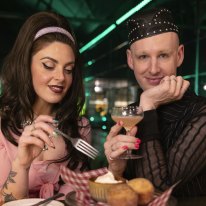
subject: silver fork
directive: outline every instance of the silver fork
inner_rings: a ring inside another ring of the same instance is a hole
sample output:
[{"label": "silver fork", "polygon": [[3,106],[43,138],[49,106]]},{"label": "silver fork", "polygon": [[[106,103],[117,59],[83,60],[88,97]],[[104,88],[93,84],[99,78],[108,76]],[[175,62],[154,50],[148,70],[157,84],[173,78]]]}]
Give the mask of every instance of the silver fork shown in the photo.
[{"label": "silver fork", "polygon": [[75,148],[79,151],[83,153],[89,157],[93,159],[95,159],[97,156],[99,152],[98,150],[93,147],[88,143],[82,139],[78,138],[72,138],[58,129],[52,125],[50,124],[54,130],[57,134],[61,135],[65,138],[71,141],[71,142]]}]

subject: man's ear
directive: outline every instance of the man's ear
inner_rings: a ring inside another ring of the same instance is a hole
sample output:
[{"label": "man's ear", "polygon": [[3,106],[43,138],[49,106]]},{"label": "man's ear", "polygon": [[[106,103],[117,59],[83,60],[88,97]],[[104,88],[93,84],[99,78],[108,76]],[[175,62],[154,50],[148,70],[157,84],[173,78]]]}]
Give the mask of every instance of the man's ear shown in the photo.
[{"label": "man's ear", "polygon": [[184,59],[184,45],[181,44],[178,49],[178,53],[177,56],[178,54],[177,59],[177,66],[180,67]]},{"label": "man's ear", "polygon": [[133,61],[131,51],[130,49],[127,49],[126,53],[127,55],[127,63],[129,67],[129,68],[133,70]]}]

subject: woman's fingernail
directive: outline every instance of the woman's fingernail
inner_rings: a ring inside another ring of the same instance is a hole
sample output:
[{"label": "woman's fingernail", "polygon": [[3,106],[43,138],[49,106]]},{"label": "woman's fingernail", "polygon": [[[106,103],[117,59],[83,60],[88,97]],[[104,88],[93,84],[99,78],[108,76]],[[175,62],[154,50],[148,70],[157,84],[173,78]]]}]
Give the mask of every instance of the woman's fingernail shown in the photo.
[{"label": "woman's fingernail", "polygon": [[52,140],[50,138],[50,146],[53,148],[55,148],[55,146]]},{"label": "woman's fingernail", "polygon": [[140,144],[136,143],[134,145],[136,149],[139,149],[139,145]]},{"label": "woman's fingernail", "polygon": [[141,142],[141,141],[138,137],[136,140],[136,143],[140,144]]},{"label": "woman's fingernail", "polygon": [[121,122],[120,120],[117,124],[120,126],[124,125],[123,124],[122,120]]},{"label": "woman's fingernail", "polygon": [[125,145],[123,146],[122,147],[123,150],[128,150],[128,146]]},{"label": "woman's fingernail", "polygon": [[53,145],[49,145],[54,149],[55,149],[55,146]]}]

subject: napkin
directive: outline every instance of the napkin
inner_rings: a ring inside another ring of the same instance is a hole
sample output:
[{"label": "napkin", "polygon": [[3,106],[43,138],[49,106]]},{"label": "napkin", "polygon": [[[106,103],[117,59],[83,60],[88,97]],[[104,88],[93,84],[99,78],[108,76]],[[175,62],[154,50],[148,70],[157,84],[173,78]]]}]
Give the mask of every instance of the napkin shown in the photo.
[{"label": "napkin", "polygon": [[[60,171],[61,176],[64,182],[70,184],[73,188],[76,193],[76,199],[79,206],[108,206],[108,204],[99,202],[98,203],[94,201],[91,197],[89,192],[88,181],[90,178],[94,178],[105,174],[109,171],[106,167],[95,170],[91,170],[86,172],[76,172],[72,171],[66,167],[65,166],[61,166]],[[156,196],[153,201],[148,204],[148,206],[167,206],[167,203],[173,190],[173,188],[179,183],[176,183],[164,192],[159,196]]]},{"label": "napkin", "polygon": [[93,200],[90,195],[88,184],[88,180],[91,178],[94,178],[105,174],[109,171],[108,170],[106,167],[95,170],[91,170],[86,172],[76,172],[71,170],[64,166],[61,166],[60,171],[61,176],[64,182],[70,184],[73,188],[76,193],[76,199],[79,206],[91,206],[89,205],[107,206],[107,204],[99,202],[98,203]]}]

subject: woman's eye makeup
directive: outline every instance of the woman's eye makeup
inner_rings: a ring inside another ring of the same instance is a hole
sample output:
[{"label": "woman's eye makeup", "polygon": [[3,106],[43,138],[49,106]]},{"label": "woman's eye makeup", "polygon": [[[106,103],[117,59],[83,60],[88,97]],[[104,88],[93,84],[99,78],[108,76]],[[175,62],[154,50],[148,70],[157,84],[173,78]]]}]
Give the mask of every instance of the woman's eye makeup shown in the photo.
[{"label": "woman's eye makeup", "polygon": [[54,66],[50,64],[42,63],[45,68],[48,69],[53,69],[54,67]]},{"label": "woman's eye makeup", "polygon": [[[46,69],[51,69],[49,70],[55,69],[56,65],[52,63],[48,62],[50,63],[46,62],[42,62],[43,67]],[[68,74],[72,74],[74,67],[73,63],[72,65],[67,65],[64,69],[65,73]]]},{"label": "woman's eye makeup", "polygon": [[74,68],[74,64],[69,64],[71,65],[67,65],[64,69],[67,74],[72,74]]},{"label": "woman's eye makeup", "polygon": [[73,70],[73,66],[68,66],[64,69],[67,74],[72,74]]}]

